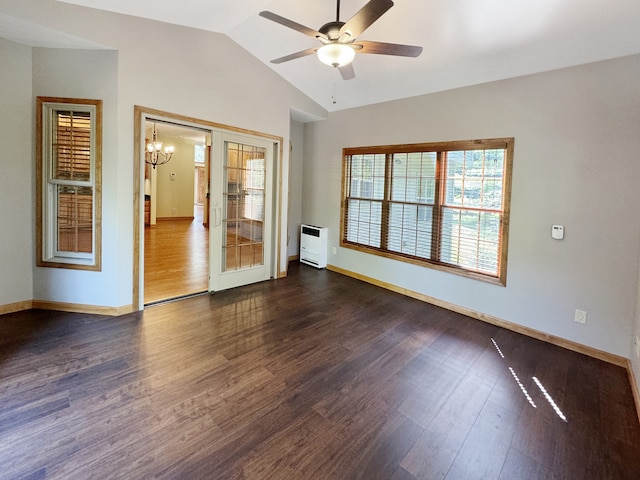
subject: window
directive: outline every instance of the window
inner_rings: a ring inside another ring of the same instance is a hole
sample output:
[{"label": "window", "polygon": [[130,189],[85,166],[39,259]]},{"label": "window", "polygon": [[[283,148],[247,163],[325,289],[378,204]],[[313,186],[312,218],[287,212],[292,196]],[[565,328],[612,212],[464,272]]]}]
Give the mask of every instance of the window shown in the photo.
[{"label": "window", "polygon": [[444,270],[505,285],[511,175],[514,138],[465,141],[432,144],[347,148],[343,150],[343,194],[341,226],[341,246]]},{"label": "window", "polygon": [[69,99],[38,97],[37,102],[37,227],[38,249],[37,266],[58,267],[92,270],[101,270],[101,130],[102,102],[97,100]]},{"label": "window", "polygon": [[205,160],[205,155],[206,147],[204,144],[200,145],[201,144],[196,144],[195,146],[194,144],[194,160],[195,164],[204,164]]}]

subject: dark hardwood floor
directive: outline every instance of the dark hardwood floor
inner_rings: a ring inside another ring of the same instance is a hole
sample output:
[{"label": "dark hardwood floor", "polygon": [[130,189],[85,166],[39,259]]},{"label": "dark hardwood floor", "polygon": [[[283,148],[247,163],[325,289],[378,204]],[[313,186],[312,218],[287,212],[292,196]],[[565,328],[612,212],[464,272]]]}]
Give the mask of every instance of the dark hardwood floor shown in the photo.
[{"label": "dark hardwood floor", "polygon": [[155,306],[138,313],[115,318],[43,311],[21,312],[0,317],[0,478],[5,479],[367,479],[640,479],[640,429],[626,370],[327,271],[292,264],[287,278]]}]

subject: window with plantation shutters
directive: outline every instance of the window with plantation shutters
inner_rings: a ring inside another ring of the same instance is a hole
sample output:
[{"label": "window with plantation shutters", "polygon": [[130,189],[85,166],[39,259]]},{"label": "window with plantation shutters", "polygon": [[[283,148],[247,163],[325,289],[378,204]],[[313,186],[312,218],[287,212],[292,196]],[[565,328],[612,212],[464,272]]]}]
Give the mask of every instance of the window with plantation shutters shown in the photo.
[{"label": "window with plantation shutters", "polygon": [[38,97],[38,138],[37,145],[38,171],[38,265],[96,270],[100,269],[101,257],[100,253],[101,159],[101,100],[67,99]]},{"label": "window with plantation shutters", "polygon": [[506,284],[506,267],[513,138],[503,138],[430,144],[350,148],[344,149],[341,246],[444,270],[501,284]]},{"label": "window with plantation shutters", "polygon": [[91,117],[90,112],[66,110],[58,110],[52,113],[52,146],[53,178],[60,180],[70,180],[89,181],[91,174]]}]

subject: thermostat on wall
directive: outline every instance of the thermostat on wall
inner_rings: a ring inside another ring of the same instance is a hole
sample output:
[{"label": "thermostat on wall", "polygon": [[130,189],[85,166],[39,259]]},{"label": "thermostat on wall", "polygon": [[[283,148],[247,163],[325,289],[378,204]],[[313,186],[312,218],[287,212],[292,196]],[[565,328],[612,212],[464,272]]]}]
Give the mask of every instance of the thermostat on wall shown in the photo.
[{"label": "thermostat on wall", "polygon": [[563,239],[564,237],[564,226],[560,225],[553,225],[552,228],[552,238],[559,240]]}]

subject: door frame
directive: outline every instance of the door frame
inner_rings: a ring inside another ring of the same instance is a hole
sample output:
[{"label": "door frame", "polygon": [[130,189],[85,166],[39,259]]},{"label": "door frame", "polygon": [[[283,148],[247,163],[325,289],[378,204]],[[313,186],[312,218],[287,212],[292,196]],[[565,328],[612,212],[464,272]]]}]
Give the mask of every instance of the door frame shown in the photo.
[{"label": "door frame", "polygon": [[279,278],[287,274],[280,271],[282,219],[283,145],[283,137],[250,130],[154,109],[137,105],[134,105],[133,203],[133,269],[132,306],[134,311],[144,310],[143,294],[144,284],[144,194],[144,178],[141,174],[144,167],[144,135],[143,130],[145,122],[149,117],[174,123],[188,127],[218,131],[247,135],[267,139],[273,142],[275,158],[274,163],[274,201],[275,205],[273,218],[274,226],[273,231],[271,272],[273,278]]}]

